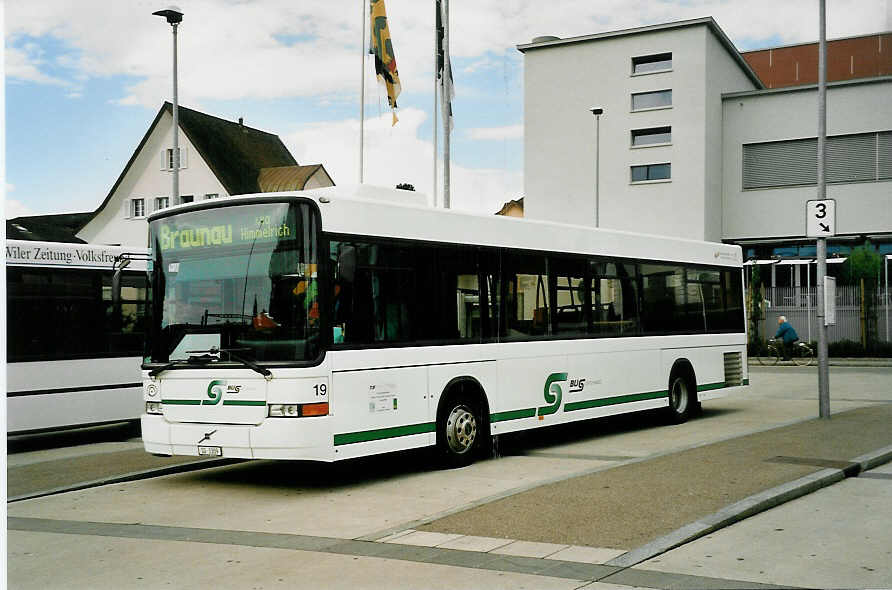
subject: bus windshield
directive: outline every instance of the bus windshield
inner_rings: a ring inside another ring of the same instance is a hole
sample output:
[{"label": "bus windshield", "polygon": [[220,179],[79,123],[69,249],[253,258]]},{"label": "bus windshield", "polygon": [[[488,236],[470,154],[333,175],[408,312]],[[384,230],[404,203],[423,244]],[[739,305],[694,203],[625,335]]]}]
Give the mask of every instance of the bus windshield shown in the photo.
[{"label": "bus windshield", "polygon": [[320,339],[317,262],[317,223],[312,208],[306,203],[286,202],[226,206],[177,214],[155,220],[150,225],[150,244],[153,252],[149,270],[153,284],[146,362],[156,363],[198,358],[212,359],[218,350],[224,351],[221,360],[240,357],[259,362],[294,362],[314,360],[320,352]]}]

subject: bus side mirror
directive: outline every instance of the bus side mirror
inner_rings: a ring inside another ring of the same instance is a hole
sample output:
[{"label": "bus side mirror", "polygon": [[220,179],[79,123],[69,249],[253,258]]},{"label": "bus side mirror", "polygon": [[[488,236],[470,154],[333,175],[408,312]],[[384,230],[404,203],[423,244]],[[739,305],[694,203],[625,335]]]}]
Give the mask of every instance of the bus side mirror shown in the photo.
[{"label": "bus side mirror", "polygon": [[121,278],[123,269],[127,267],[130,264],[131,260],[127,258],[120,258],[122,259],[115,261],[119,263],[115,269],[112,278],[112,301],[115,306],[119,305],[121,300]]},{"label": "bus side mirror", "polygon": [[337,264],[337,278],[339,282],[353,283],[356,269],[356,249],[352,246],[346,246],[339,252]]}]

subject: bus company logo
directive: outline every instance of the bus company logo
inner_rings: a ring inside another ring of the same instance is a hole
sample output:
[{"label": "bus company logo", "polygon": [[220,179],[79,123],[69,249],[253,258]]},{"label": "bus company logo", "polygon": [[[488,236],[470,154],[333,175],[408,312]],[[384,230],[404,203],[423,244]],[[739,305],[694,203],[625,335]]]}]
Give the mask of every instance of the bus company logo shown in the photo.
[{"label": "bus company logo", "polygon": [[563,391],[560,382],[567,381],[568,373],[553,373],[548,376],[545,382],[543,394],[545,400],[549,405],[538,408],[538,415],[541,419],[546,415],[554,414],[560,408],[562,399]]},{"label": "bus company logo", "polygon": [[212,380],[209,384],[207,390],[207,395],[208,399],[202,400],[202,405],[215,405],[219,404],[225,394],[238,394],[242,386],[238,385],[228,385],[226,380]]}]

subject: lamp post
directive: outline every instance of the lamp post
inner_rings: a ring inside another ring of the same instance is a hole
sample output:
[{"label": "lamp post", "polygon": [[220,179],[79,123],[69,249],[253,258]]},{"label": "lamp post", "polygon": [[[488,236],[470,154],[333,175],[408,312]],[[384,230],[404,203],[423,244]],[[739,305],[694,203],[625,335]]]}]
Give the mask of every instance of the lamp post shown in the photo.
[{"label": "lamp post", "polygon": [[173,92],[172,103],[173,131],[172,162],[173,166],[172,177],[172,204],[178,204],[179,196],[179,179],[180,157],[178,142],[178,106],[177,83],[177,29],[180,22],[182,22],[183,14],[177,7],[172,6],[167,9],[154,12],[153,15],[164,17],[172,27],[173,39]]},{"label": "lamp post", "polygon": [[595,170],[596,179],[595,182],[595,227],[599,227],[599,185],[600,181],[599,166],[600,153],[599,132],[599,125],[600,117],[603,113],[604,109],[599,107],[595,107],[588,110],[595,116],[596,122],[596,147]]}]

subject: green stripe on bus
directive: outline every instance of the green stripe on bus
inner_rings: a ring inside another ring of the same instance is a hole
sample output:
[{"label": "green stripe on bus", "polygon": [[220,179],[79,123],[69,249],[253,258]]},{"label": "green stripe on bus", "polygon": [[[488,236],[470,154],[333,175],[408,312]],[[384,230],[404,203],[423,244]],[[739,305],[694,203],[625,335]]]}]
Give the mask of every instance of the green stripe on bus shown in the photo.
[{"label": "green stripe on bus", "polygon": [[255,400],[224,400],[222,405],[239,406],[265,406],[266,402],[262,400],[257,401]]},{"label": "green stripe on bus", "polygon": [[707,391],[728,387],[727,386],[726,382],[719,382],[717,383],[698,385],[697,390],[698,392]]},{"label": "green stripe on bus", "polygon": [[169,399],[167,400],[161,400],[161,403],[165,405],[201,405],[201,400],[177,399]]},{"label": "green stripe on bus", "polygon": [[533,417],[536,415],[536,408],[528,408],[524,409],[494,413],[490,415],[490,422],[496,422],[512,420]]},{"label": "green stripe on bus", "polygon": [[604,398],[567,403],[563,406],[565,411],[572,411],[597,407],[642,401],[662,398],[668,396],[668,391],[658,391]]},{"label": "green stripe on bus", "polygon": [[336,446],[398,437],[417,434],[435,432],[435,424],[431,422],[404,426],[386,428],[374,430],[339,434],[334,434],[334,445]]}]

